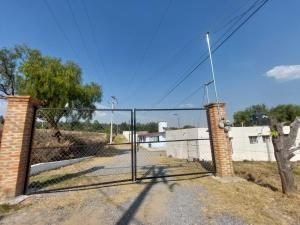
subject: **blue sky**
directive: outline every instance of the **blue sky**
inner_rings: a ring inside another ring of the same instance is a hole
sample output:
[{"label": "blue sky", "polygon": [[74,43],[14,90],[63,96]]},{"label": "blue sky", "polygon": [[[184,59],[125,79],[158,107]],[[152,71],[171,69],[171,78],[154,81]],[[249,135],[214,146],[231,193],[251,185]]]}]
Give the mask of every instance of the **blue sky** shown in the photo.
[{"label": "blue sky", "polygon": [[[212,31],[223,25],[236,9],[244,5],[243,11],[254,1],[250,0],[190,0],[186,1],[174,0],[170,4],[169,0],[114,0],[108,1],[70,0],[73,16],[66,0],[48,0],[49,5],[55,15],[56,21],[43,0],[20,1],[14,0],[1,1],[0,28],[0,47],[11,47],[15,44],[25,43],[31,47],[39,49],[45,54],[62,58],[62,60],[72,60],[79,64],[83,71],[84,82],[94,81],[103,85],[104,93],[103,105],[107,105],[111,95],[119,97],[119,106],[127,108],[137,107],[152,107],[159,98],[198,61],[200,56],[207,52],[204,36],[207,31]],[[229,116],[234,112],[252,104],[265,103],[270,106],[282,103],[299,103],[300,87],[300,43],[299,15],[300,0],[270,0],[264,8],[260,11],[213,55],[217,82],[220,98],[226,103]],[[208,60],[188,79],[157,107],[174,107],[193,91],[212,78]],[[203,90],[182,103],[187,106],[202,106]],[[212,43],[223,33],[211,34]]]}]

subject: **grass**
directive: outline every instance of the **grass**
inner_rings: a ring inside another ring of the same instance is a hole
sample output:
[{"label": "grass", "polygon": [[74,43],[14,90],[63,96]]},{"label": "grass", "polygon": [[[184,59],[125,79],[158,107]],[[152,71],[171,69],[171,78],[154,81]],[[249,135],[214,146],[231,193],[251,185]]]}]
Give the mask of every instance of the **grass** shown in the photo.
[{"label": "grass", "polygon": [[122,135],[117,135],[116,137],[115,135],[113,142],[116,144],[126,143],[129,141]]},{"label": "grass", "polygon": [[[234,166],[235,174],[249,181],[265,187],[269,188],[274,191],[282,191],[281,186],[281,182],[280,177],[278,171],[276,162],[265,162],[249,161],[246,161],[242,162],[234,162]],[[296,184],[300,184],[300,162],[295,162],[293,163],[294,171],[294,177]],[[300,196],[300,192],[298,191],[298,192]]]},{"label": "grass", "polygon": [[[234,162],[234,169],[236,175],[246,179],[245,181],[237,182],[221,183],[213,178],[204,178],[193,182],[198,182],[205,187],[210,194],[201,196],[201,199],[205,199],[207,207],[204,211],[209,218],[214,218],[219,215],[228,213],[240,218],[249,224],[272,224],[279,225],[300,224],[300,195],[288,196],[282,194],[280,180],[277,170],[277,163],[246,161],[248,162]],[[299,172],[300,168],[299,163],[296,163],[295,168],[295,180],[299,187],[300,185],[300,179]]]},{"label": "grass", "polygon": [[16,205],[4,204],[0,204],[0,219],[4,214],[8,214],[9,212],[16,211],[16,210],[20,209],[20,205]]}]

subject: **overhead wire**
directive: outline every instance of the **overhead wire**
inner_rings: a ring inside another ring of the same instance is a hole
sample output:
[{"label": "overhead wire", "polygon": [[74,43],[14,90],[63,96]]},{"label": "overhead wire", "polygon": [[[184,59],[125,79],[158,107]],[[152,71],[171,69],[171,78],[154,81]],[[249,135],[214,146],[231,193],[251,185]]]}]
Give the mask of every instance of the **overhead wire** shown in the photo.
[{"label": "overhead wire", "polygon": [[[130,79],[129,78],[131,86],[132,85],[134,81],[138,70],[141,68],[153,42],[158,34],[159,31],[166,16],[172,4],[172,1],[174,0],[169,0],[167,7],[165,9],[162,14],[158,24],[151,37],[143,53],[138,62],[137,66],[132,75]],[[131,88],[128,89],[131,90]]]},{"label": "overhead wire", "polygon": [[46,0],[44,0],[45,5],[53,19],[56,25],[64,38],[69,45],[71,49],[77,58],[79,58],[79,55],[72,44],[71,40],[70,39],[64,30],[59,21],[57,17],[51,7],[48,1]]},{"label": "overhead wire", "polygon": [[[244,14],[233,17],[231,16],[235,14],[238,12],[244,7],[247,5],[250,0],[247,0],[247,1],[240,5],[235,9],[233,11],[230,15],[221,20],[226,22],[212,30],[212,33],[215,34],[219,32],[228,26]],[[173,59],[178,55],[180,59],[181,58],[184,56],[184,52],[183,54],[178,54],[182,52],[183,52],[183,50],[187,49],[190,44],[200,36],[200,34],[198,34],[188,40],[184,45],[174,51],[176,52],[171,55],[172,59]],[[136,92],[142,88],[143,88],[140,84],[135,90],[131,92],[131,94],[126,97],[126,100],[130,99],[131,97],[136,96]],[[155,72],[157,74],[166,69],[169,65],[162,65],[159,70]],[[153,76],[149,76],[142,82],[147,83],[152,80],[153,80],[154,77]],[[203,35],[198,41],[204,40],[205,38]],[[195,66],[197,63],[196,61]],[[257,0],[258,3],[259,0]]]},{"label": "overhead wire", "polygon": [[[178,82],[171,88],[157,101],[153,104],[157,105],[161,103],[163,101],[179,86],[195,72],[205,61],[209,59],[209,55],[205,55],[207,56],[201,60],[192,70],[188,73]],[[223,40],[214,48],[213,47],[212,53],[216,52],[226,41],[230,38],[248,21],[270,0],[264,0],[252,13],[234,29],[233,29],[227,37]]]},{"label": "overhead wire", "polygon": [[[72,18],[74,22],[76,28],[79,34],[79,37],[82,43],[84,48],[90,64],[92,65],[94,64],[92,58],[89,53],[88,47],[86,43],[84,38],[83,33],[76,18],[74,11],[71,5],[70,0],[68,0],[66,1],[69,9],[71,13]],[[97,62],[96,64],[96,69],[98,73],[100,73],[99,66],[98,68],[99,64]]]},{"label": "overhead wire", "polygon": [[81,2],[83,6],[84,11],[88,20],[89,26],[91,30],[91,34],[93,39],[94,44],[96,48],[97,55],[99,59],[99,61],[103,69],[104,78],[106,78],[106,68],[104,64],[103,58],[100,50],[99,49],[98,41],[97,41],[95,29],[93,25],[92,20],[89,14],[89,12],[87,6],[85,2],[85,0],[81,0]]}]

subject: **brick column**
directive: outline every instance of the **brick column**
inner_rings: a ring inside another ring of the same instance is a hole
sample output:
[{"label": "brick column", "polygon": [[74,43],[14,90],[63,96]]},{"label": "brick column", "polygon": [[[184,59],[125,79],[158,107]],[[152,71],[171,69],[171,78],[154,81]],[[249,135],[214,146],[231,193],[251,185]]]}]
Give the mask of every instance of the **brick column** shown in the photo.
[{"label": "brick column", "polygon": [[215,166],[216,171],[216,175],[220,177],[226,177],[234,175],[232,161],[232,154],[229,140],[228,133],[226,133],[224,129],[219,126],[220,122],[225,120],[225,103],[219,103],[220,116],[218,110],[218,103],[212,103],[207,105],[206,106],[207,116],[209,129],[210,133],[210,139],[213,159]]},{"label": "brick column", "polygon": [[5,116],[5,121],[3,129],[1,146],[0,151],[0,198],[4,199],[23,194],[25,186],[28,166],[29,154],[31,142],[32,128],[36,106],[38,105],[38,101],[29,96],[7,96],[7,110]]}]

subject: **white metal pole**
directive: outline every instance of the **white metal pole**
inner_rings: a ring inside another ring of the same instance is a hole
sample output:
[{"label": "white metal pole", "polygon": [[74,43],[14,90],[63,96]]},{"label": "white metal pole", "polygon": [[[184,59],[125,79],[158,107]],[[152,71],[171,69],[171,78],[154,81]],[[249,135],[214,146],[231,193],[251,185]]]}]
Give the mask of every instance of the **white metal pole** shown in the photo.
[{"label": "white metal pole", "polygon": [[212,58],[211,49],[210,45],[209,32],[207,32],[206,35],[207,42],[209,54],[211,69],[213,79],[214,87],[215,94],[217,103],[219,118],[220,116],[219,101],[219,99],[217,89],[215,76],[213,63]]},{"label": "white metal pole", "polygon": [[112,99],[111,103],[111,107],[112,111],[111,114],[111,119],[110,134],[110,144],[112,144],[112,140],[113,126],[113,113],[114,103]]},{"label": "white metal pole", "polygon": [[207,84],[206,84],[205,83],[205,87],[206,95],[207,103],[208,105],[210,101],[209,100],[208,86]]}]

